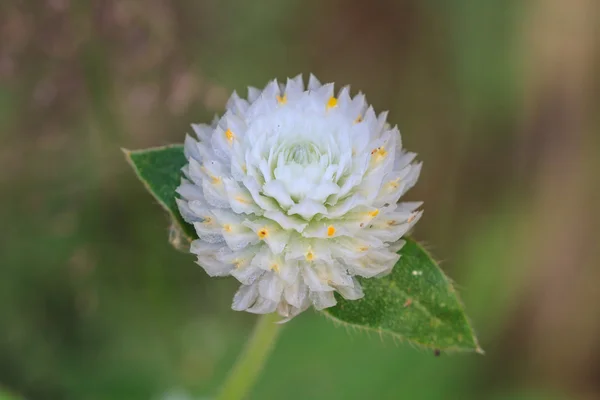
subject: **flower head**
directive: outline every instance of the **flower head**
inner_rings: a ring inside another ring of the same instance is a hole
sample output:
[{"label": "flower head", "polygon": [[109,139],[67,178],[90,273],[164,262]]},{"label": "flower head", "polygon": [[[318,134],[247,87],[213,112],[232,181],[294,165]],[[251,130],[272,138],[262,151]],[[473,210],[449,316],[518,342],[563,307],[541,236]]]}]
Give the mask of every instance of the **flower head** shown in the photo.
[{"label": "flower head", "polygon": [[189,162],[183,170],[186,177],[178,189],[181,199],[177,199],[181,215],[194,226],[199,238],[192,243],[190,251],[198,256],[198,262],[210,276],[233,276],[242,283],[233,300],[233,309],[262,314],[276,311],[285,318],[291,318],[312,305],[318,310],[336,305],[334,291],[351,301],[364,295],[356,276],[371,278],[389,273],[399,258],[398,251],[404,243],[401,238],[418,220],[423,211],[415,211],[422,203],[398,203],[401,196],[414,185],[422,166],[413,162],[416,154],[403,151],[399,130],[386,124],[387,112],[376,115],[361,93],[351,98],[349,88],[345,86],[335,95],[333,83],[322,85],[311,75],[306,89],[301,76],[288,80],[284,85],[272,80],[262,91],[250,87],[247,100],[234,93],[229,100],[226,113],[210,125],[192,125],[199,140],[187,136],[185,143],[185,155]]}]

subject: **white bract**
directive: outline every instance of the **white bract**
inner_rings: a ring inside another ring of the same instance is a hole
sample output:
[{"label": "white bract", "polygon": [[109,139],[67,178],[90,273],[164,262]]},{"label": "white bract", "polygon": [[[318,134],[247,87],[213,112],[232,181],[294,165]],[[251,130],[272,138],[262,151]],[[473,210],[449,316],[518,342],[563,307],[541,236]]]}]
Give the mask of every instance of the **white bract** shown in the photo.
[{"label": "white bract", "polygon": [[321,85],[312,74],[305,89],[301,75],[280,85],[276,80],[269,83],[263,91],[249,87],[248,99],[242,99],[235,92],[228,101],[226,113],[210,125],[192,125],[199,140],[187,136],[185,143],[185,155],[189,162],[183,169],[186,178],[178,189],[180,211],[185,220],[194,225],[199,238],[192,243],[190,251],[198,256],[198,262],[210,276],[233,276],[242,283],[233,300],[233,309],[262,314],[276,311],[285,318],[291,318],[312,305],[319,310],[336,305],[335,292],[352,301],[364,296],[356,276],[371,278],[388,274],[399,258],[398,251],[404,243],[401,238],[418,220],[423,211],[415,211],[422,203],[398,203],[401,196],[414,185],[419,175],[421,164],[412,163],[416,154],[403,151],[399,130],[386,124],[386,112],[376,115],[361,93],[351,98],[348,86],[342,88],[336,97],[333,84]]}]

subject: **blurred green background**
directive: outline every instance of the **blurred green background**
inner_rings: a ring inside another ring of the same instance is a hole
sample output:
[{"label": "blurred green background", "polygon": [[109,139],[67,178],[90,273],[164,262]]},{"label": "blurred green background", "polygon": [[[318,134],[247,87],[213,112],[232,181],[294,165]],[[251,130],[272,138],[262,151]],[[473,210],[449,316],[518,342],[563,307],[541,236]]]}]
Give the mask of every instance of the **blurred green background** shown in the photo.
[{"label": "blurred green background", "polygon": [[180,1],[156,0],[2,0],[0,10],[0,387],[25,399],[199,399],[214,394],[250,332],[255,317],[229,310],[236,283],[230,279],[209,279],[191,256],[174,251],[167,242],[168,218],[137,181],[119,148],[140,148],[182,141],[192,122],[206,122],[222,111],[229,93],[249,85],[262,86],[269,80],[313,72],[323,81],[349,85],[364,92],[378,111],[390,109],[390,122],[399,124],[405,146],[424,160],[424,173],[407,198],[425,201],[425,215],[414,232],[442,261],[442,267],[455,281],[487,355],[434,355],[394,341],[337,327],[312,310],[289,322],[250,399],[600,399],[600,129],[600,3],[596,0],[446,0],[365,1],[361,0]]}]

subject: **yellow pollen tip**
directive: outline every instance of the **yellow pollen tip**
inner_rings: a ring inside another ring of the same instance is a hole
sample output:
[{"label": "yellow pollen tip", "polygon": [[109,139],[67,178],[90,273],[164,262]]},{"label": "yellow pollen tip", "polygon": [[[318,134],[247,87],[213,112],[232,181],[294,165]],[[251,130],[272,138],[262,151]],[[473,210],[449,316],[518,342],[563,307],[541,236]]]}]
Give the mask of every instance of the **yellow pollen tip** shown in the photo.
[{"label": "yellow pollen tip", "polygon": [[382,146],[375,149],[370,153],[375,156],[376,160],[379,160],[383,158],[387,155],[387,150],[386,152],[385,147]]},{"label": "yellow pollen tip", "polygon": [[284,94],[283,96],[277,95],[276,98],[279,104],[286,104],[287,102],[287,96]]},{"label": "yellow pollen tip", "polygon": [[370,248],[367,246],[362,246],[357,249],[361,252],[364,252],[368,250]]},{"label": "yellow pollen tip", "polygon": [[225,134],[226,138],[230,145],[233,141],[235,137],[234,133],[229,129],[228,128],[225,132]]},{"label": "yellow pollen tip", "polygon": [[237,202],[245,204],[249,204],[251,202],[245,198],[241,196],[236,196],[235,199]]},{"label": "yellow pollen tip", "polygon": [[305,257],[307,261],[313,261],[314,259],[314,253],[310,250],[306,253]]},{"label": "yellow pollen tip", "polygon": [[261,239],[265,239],[268,235],[268,230],[265,228],[261,228],[257,233],[258,237]]},{"label": "yellow pollen tip", "polygon": [[223,225],[223,230],[226,232],[231,232],[232,230],[232,228],[230,224],[227,224]]},{"label": "yellow pollen tip", "polygon": [[243,260],[237,259],[236,258],[233,262],[234,267],[237,269],[239,269],[241,266]]},{"label": "yellow pollen tip", "polygon": [[368,214],[372,217],[376,217],[379,213],[379,209],[375,209],[375,210],[369,212]]},{"label": "yellow pollen tip", "polygon": [[391,220],[387,221],[387,224],[390,226],[392,226],[396,224],[396,221],[394,220]]},{"label": "yellow pollen tip", "polygon": [[247,168],[246,164],[245,164],[241,166],[242,171],[245,173],[247,173]]},{"label": "yellow pollen tip", "polygon": [[214,176],[210,177],[212,178],[212,183],[216,185],[217,184],[221,183],[221,178],[219,177]]},{"label": "yellow pollen tip", "polygon": [[361,120],[363,120],[361,115],[359,115],[354,121],[354,123],[359,123],[363,121]]},{"label": "yellow pollen tip", "polygon": [[327,103],[327,109],[329,109],[337,106],[338,100],[333,96],[331,97],[330,97]]},{"label": "yellow pollen tip", "polygon": [[327,235],[330,237],[334,235],[336,231],[335,227],[331,225],[327,228]]},{"label": "yellow pollen tip", "polygon": [[278,273],[279,273],[279,265],[277,263],[273,263],[270,267],[270,269]]}]

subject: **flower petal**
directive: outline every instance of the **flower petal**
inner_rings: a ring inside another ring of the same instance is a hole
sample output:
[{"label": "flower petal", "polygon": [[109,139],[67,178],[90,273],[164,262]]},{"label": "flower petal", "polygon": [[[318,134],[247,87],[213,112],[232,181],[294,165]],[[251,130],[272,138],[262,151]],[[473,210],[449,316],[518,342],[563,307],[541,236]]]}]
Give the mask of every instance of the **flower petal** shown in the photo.
[{"label": "flower petal", "polygon": [[307,198],[303,200],[298,204],[293,205],[288,211],[288,214],[291,215],[295,214],[299,215],[305,219],[309,219],[313,218],[317,214],[326,214],[328,210],[323,204]]},{"label": "flower petal", "polygon": [[247,98],[243,99],[234,92],[227,102],[225,114],[211,123],[192,125],[197,138],[187,135],[183,148],[188,163],[182,169],[183,176],[176,201],[180,214],[186,222],[193,224],[199,239],[192,243],[191,252],[197,255],[199,264],[212,276],[232,275],[243,284],[234,297],[232,309],[257,313],[278,312],[286,321],[312,305],[318,310],[336,305],[335,290],[348,300],[356,300],[364,295],[357,277],[374,278],[389,273],[399,258],[398,251],[404,243],[402,238],[422,216],[421,203],[397,203],[418,179],[422,165],[414,162],[415,154],[403,150],[399,129],[387,123],[387,112],[376,114],[361,92],[352,98],[349,86],[336,92],[332,83],[322,84],[311,74],[305,89],[302,76],[298,75],[284,84],[272,79],[263,90],[249,88]]},{"label": "flower petal", "polygon": [[251,285],[242,285],[238,290],[235,295],[233,300],[232,309],[238,311],[244,311],[251,307],[255,303],[258,296],[258,284],[253,284]]}]

